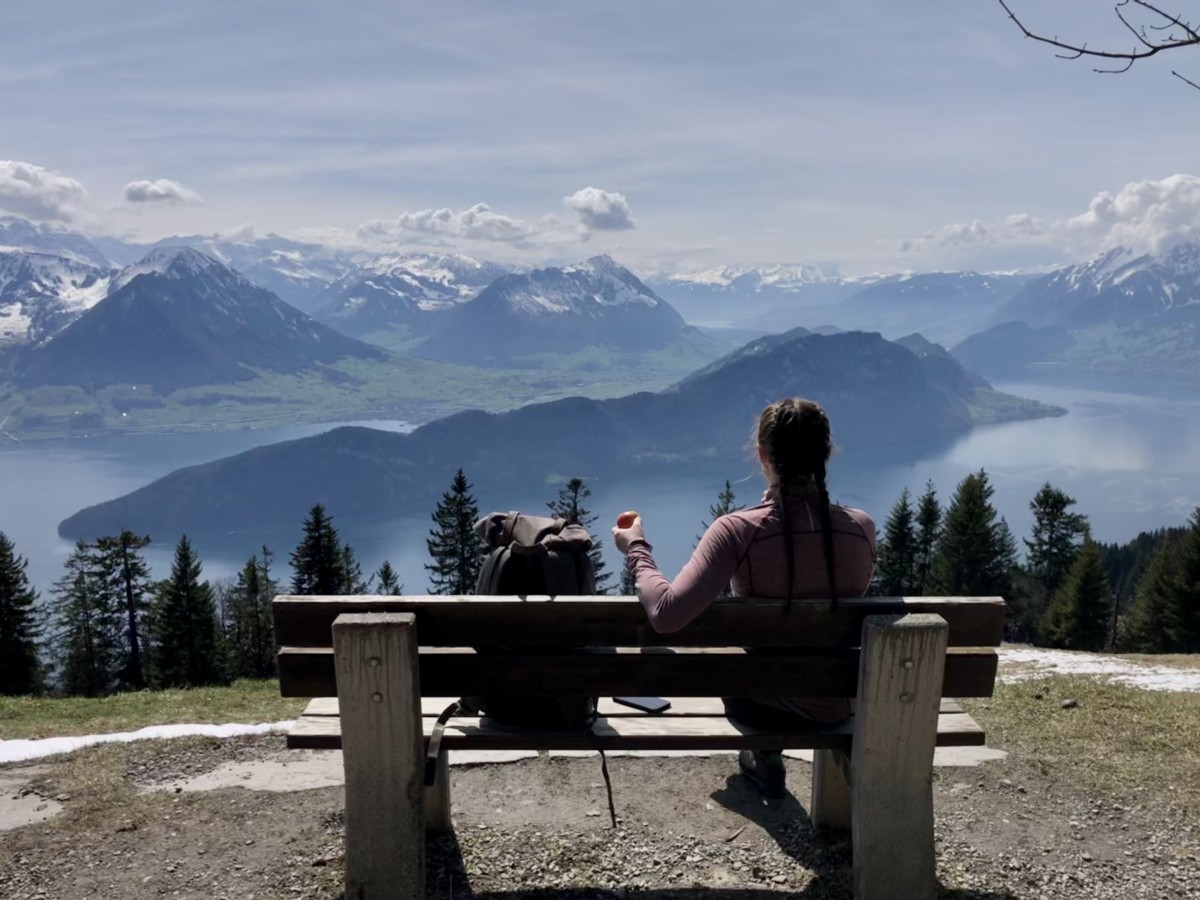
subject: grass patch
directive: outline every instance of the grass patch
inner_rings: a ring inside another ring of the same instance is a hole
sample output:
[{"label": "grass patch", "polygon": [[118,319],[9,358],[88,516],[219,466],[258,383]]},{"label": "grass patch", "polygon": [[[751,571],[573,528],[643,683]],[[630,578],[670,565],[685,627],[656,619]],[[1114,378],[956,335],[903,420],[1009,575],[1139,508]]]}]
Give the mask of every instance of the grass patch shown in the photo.
[{"label": "grass patch", "polygon": [[[1200,810],[1200,695],[1181,692],[1150,691],[1082,676],[1052,676],[1041,679],[997,685],[995,696],[989,700],[966,701],[965,705],[987,730],[989,742],[1026,758],[1046,775],[1079,783],[1087,790],[1117,797],[1174,802],[1193,813]],[[1063,699],[1077,700],[1077,708],[1063,709],[1060,704]]]},{"label": "grass patch", "polygon": [[132,731],[150,725],[194,723],[206,724],[275,722],[295,718],[302,710],[305,700],[280,698],[278,680],[240,680],[227,687],[219,687],[133,692],[98,698],[0,697],[0,737],[7,739],[29,739]]}]

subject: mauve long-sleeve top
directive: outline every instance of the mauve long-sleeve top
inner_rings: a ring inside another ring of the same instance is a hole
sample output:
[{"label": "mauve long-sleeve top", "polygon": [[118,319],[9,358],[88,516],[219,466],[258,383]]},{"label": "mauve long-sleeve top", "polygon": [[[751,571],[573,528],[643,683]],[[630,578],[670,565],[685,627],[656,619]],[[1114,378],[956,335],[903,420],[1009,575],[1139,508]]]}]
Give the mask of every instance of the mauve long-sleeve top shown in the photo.
[{"label": "mauve long-sleeve top", "polygon": [[[679,631],[698,616],[730,585],[734,596],[787,597],[787,562],[782,515],[777,501],[773,501],[718,517],[707,529],[689,561],[673,581],[668,581],[655,563],[650,544],[638,542],[628,549],[626,564],[635,577],[636,592],[654,629],[662,634]],[[862,596],[870,584],[876,561],[876,529],[870,516],[861,510],[831,504],[835,574],[838,596]],[[794,580],[791,594],[797,598],[819,598],[831,596],[816,495],[811,492],[786,495],[794,549]],[[756,701],[818,720],[837,720],[851,714],[848,701],[811,698],[755,698]]]}]

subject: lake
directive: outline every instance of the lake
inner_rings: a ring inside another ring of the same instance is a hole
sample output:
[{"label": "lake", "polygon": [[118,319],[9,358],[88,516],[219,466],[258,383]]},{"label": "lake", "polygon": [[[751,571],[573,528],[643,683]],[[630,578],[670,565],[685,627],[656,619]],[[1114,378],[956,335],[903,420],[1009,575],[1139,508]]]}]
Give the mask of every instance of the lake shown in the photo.
[{"label": "lake", "polygon": [[[1200,402],[1027,383],[1004,383],[999,389],[1068,408],[1068,416],[977,429],[934,457],[903,465],[857,467],[835,457],[830,469],[830,492],[836,501],[866,509],[880,526],[905,485],[916,495],[930,479],[945,502],[964,475],[985,467],[996,489],[993,501],[1019,539],[1029,534],[1029,500],[1046,480],[1073,495],[1101,541],[1126,541],[1144,530],[1183,524],[1200,501]],[[0,527],[28,560],[30,578],[46,598],[72,545],[57,536],[57,523],[82,507],[123,494],[179,467],[230,455],[257,445],[307,436],[335,427],[327,424],[229,432],[87,438],[30,445],[8,443],[0,447]],[[660,564],[671,576],[685,563],[721,485],[713,479],[681,476],[633,481],[591,481],[590,507],[600,518],[594,530],[606,536],[608,526],[624,508],[640,510]],[[427,587],[425,542],[432,512],[373,523],[347,521],[330,509],[340,533],[354,548],[366,573],[388,558],[410,592],[423,592]],[[209,578],[233,575],[264,542],[276,553],[276,576],[288,579],[288,555],[300,539],[300,523],[285,531],[193,536]],[[518,496],[478,496],[481,511],[516,509],[541,513],[553,489]],[[728,473],[740,503],[756,503],[763,487],[756,468],[748,459],[742,470]],[[176,536],[158,535],[146,554],[156,577],[166,577]],[[354,422],[391,430],[406,430],[407,422]],[[609,541],[607,557],[611,569],[619,561]]]}]

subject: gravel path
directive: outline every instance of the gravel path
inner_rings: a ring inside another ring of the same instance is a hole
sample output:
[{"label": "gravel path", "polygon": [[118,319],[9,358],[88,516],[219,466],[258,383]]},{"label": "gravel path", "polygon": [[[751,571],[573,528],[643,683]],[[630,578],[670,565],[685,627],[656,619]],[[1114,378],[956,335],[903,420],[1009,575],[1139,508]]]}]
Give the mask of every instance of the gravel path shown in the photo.
[{"label": "gravel path", "polygon": [[[430,843],[428,875],[430,897],[587,898],[635,896],[665,900],[746,900],[785,892],[813,900],[850,898],[849,846],[843,838],[815,835],[807,817],[809,765],[789,762],[789,783],[796,796],[768,805],[734,771],[729,758],[617,759],[611,762],[620,827],[610,829],[598,766],[593,760],[544,757],[506,765],[458,768],[453,775],[455,834]],[[282,737],[271,735],[224,740],[192,739],[97,747],[49,764],[34,784],[42,794],[63,796],[64,813],[54,821],[0,834],[0,896],[8,900],[214,898],[337,900],[341,892],[343,794],[337,787],[274,794],[234,788],[195,794],[145,791],[215,769],[228,762],[268,758],[281,752]],[[938,860],[943,897],[965,900],[1037,900],[1041,898],[1200,898],[1200,826],[1166,799],[1093,797],[1042,773],[1037,763],[1014,751],[1009,759],[973,769],[940,769],[935,779]]]}]

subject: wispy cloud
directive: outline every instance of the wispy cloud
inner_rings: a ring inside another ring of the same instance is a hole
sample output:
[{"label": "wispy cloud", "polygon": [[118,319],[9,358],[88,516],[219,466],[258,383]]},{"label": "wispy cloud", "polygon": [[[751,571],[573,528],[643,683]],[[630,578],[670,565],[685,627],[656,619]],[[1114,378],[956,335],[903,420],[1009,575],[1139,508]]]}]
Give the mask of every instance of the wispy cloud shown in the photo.
[{"label": "wispy cloud", "polygon": [[901,241],[898,246],[899,252],[920,258],[937,259],[976,255],[989,249],[1050,248],[1065,257],[1090,256],[1112,247],[1123,246],[1138,252],[1160,253],[1179,243],[1200,240],[1200,177],[1189,174],[1176,174],[1162,179],[1129,182],[1114,192],[1102,191],[1092,198],[1084,212],[1055,219],[1043,219],[1028,213],[1014,213],[993,224],[976,219],[968,223],[950,224]]},{"label": "wispy cloud", "polygon": [[87,193],[83,185],[76,179],[30,163],[11,160],[0,160],[0,209],[36,220],[66,222],[73,221],[81,215],[87,200]]},{"label": "wispy cloud", "polygon": [[629,203],[625,195],[589,186],[563,198],[563,205],[575,215],[585,232],[600,231],[618,231],[631,229],[635,227]]},{"label": "wispy cloud", "polygon": [[199,194],[176,181],[169,179],[161,178],[153,180],[138,180],[126,184],[122,193],[126,202],[135,205],[145,204],[160,205],[195,204],[203,202]]}]

